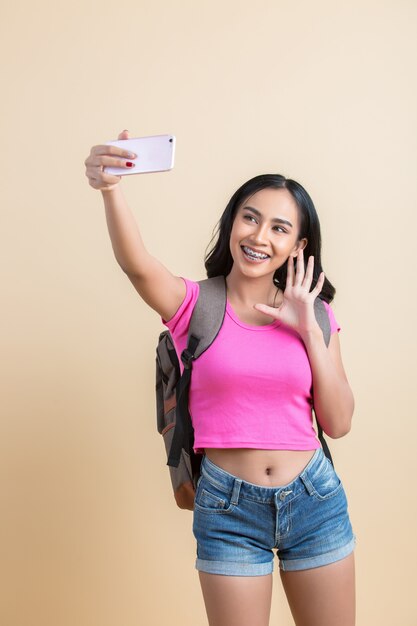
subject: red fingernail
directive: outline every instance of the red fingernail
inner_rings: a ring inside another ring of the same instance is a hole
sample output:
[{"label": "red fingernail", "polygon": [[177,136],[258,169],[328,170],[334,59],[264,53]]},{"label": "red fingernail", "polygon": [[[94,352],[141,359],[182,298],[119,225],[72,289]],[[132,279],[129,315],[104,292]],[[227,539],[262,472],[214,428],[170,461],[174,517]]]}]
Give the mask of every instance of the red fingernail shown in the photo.
[{"label": "red fingernail", "polygon": [[127,161],[126,164],[127,167],[133,167],[134,165],[134,163],[129,161]]}]

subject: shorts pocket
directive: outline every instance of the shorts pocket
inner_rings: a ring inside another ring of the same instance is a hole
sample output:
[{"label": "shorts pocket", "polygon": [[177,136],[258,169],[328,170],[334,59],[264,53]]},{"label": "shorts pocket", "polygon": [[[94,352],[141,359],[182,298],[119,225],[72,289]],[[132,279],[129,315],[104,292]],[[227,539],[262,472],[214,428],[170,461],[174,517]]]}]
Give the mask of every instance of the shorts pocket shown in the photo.
[{"label": "shorts pocket", "polygon": [[199,481],[195,497],[195,508],[204,513],[229,513],[234,509],[235,505],[230,503],[230,494],[224,492],[215,485],[214,485],[204,478]]},{"label": "shorts pocket", "polygon": [[199,506],[206,508],[223,509],[225,508],[226,502],[223,498],[219,498],[219,497],[211,493],[205,489],[202,489],[200,495],[199,493],[199,498],[198,502]]},{"label": "shorts pocket", "polygon": [[325,458],[323,464],[314,475],[309,476],[313,490],[312,495],[320,500],[327,500],[337,495],[343,488],[342,482],[333,467],[329,459]]}]

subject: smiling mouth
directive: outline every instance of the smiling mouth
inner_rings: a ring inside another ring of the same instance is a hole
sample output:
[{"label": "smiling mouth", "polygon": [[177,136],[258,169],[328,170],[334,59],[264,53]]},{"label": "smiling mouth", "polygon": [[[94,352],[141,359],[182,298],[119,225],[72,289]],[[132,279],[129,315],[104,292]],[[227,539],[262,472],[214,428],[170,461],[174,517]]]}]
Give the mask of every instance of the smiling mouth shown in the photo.
[{"label": "smiling mouth", "polygon": [[270,258],[268,254],[257,252],[254,250],[247,246],[241,246],[241,248],[246,258],[252,261],[258,261],[256,262],[264,261]]}]

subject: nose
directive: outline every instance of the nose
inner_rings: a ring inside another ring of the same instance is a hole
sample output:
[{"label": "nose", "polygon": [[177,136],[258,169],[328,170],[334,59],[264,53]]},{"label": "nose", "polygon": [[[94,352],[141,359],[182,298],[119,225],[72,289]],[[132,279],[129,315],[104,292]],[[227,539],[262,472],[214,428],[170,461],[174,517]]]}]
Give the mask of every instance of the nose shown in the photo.
[{"label": "nose", "polygon": [[253,235],[254,243],[259,246],[266,245],[268,240],[267,238],[268,228],[268,224],[264,223],[260,223],[262,224],[259,224],[257,229],[254,231]]}]

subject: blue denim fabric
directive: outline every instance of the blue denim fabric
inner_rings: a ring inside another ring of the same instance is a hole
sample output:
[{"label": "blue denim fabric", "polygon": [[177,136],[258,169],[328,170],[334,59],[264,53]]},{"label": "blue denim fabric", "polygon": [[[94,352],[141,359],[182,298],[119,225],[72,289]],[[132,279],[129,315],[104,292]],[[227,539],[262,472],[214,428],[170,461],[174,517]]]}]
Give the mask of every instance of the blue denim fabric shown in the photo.
[{"label": "blue denim fabric", "polygon": [[353,551],[356,541],[349,518],[346,495],[341,481],[322,449],[318,448],[303,471],[288,485],[273,488],[260,486],[247,482],[227,472],[216,465],[205,456],[202,463],[201,474],[196,490],[193,529],[197,544],[196,569],[209,573],[238,576],[252,576],[269,574],[273,571],[274,549],[278,555],[280,568],[286,571],[307,569],[322,566],[344,558]]}]

